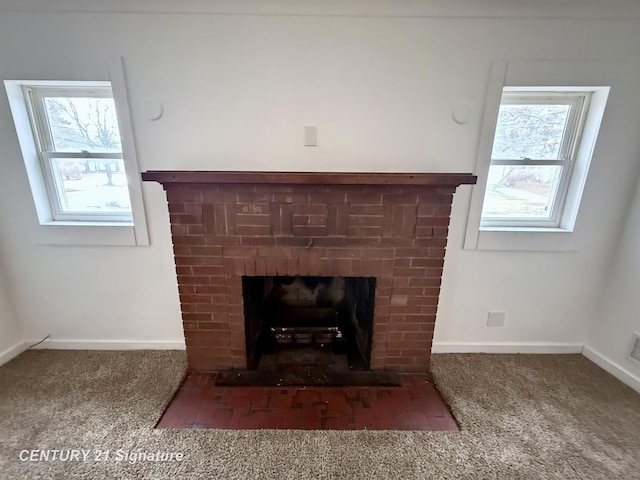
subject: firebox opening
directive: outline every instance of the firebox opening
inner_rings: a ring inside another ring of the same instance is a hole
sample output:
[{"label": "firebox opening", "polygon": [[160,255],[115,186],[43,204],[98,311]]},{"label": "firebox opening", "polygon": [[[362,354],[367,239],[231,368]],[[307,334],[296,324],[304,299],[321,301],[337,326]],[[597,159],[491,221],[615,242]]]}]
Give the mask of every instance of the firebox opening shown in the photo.
[{"label": "firebox opening", "polygon": [[346,370],[369,370],[370,363],[376,278],[370,277],[270,276],[243,276],[243,286],[247,363],[249,370],[264,368],[265,364],[275,364],[277,368],[287,364],[313,364],[317,367],[335,369],[342,364]]}]

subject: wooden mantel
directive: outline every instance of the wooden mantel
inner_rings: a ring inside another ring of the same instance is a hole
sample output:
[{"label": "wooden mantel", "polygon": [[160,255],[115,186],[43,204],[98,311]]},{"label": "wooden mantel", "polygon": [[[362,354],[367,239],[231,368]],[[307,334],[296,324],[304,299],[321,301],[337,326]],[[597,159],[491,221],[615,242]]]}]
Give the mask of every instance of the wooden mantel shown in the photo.
[{"label": "wooden mantel", "polygon": [[329,173],[321,172],[250,172],[228,171],[187,171],[151,170],[142,173],[142,180],[147,181],[155,181],[163,184],[180,183],[203,184],[265,184],[330,185],[371,185],[456,186],[464,184],[475,184],[477,179],[475,175],[468,173],[409,173],[333,172]]}]

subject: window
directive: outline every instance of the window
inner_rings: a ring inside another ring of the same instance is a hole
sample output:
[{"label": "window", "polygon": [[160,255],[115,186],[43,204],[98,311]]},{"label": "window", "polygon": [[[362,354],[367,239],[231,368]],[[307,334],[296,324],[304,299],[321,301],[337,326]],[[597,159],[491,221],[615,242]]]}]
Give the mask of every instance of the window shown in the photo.
[{"label": "window", "polygon": [[54,221],[73,221],[132,222],[132,213],[115,105],[110,85],[100,86],[59,86],[55,87],[23,85],[22,89],[28,110],[40,165],[43,173]]},{"label": "window", "polygon": [[108,65],[110,81],[5,80],[4,83],[31,192],[38,224],[33,230],[35,243],[53,245],[149,245],[142,191],[130,118],[127,92],[122,59],[114,57]]},{"label": "window", "polygon": [[464,249],[507,251],[572,251],[580,247],[582,236],[577,225],[592,159],[603,169],[605,164],[613,166],[611,153],[605,155],[596,145],[602,124],[606,135],[611,135],[611,126],[604,125],[605,109],[610,91],[614,88],[621,92],[629,88],[625,82],[629,75],[621,65],[615,66],[602,62],[562,61],[492,61],[474,170],[479,182],[472,188],[464,242]]},{"label": "window", "polygon": [[495,131],[481,217],[480,228],[508,227],[543,228],[547,227],[556,228],[561,224],[567,195],[572,177],[591,96],[590,91],[553,91],[549,89],[535,91],[506,87],[503,91]]}]

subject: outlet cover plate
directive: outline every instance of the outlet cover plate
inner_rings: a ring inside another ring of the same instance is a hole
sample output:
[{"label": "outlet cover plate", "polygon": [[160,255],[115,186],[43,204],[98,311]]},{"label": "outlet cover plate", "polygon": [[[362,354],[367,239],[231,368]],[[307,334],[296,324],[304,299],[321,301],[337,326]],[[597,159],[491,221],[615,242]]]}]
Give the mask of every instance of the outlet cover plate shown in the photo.
[{"label": "outlet cover plate", "polygon": [[500,327],[504,326],[505,316],[505,312],[497,312],[493,311],[488,313],[487,322],[487,327]]}]

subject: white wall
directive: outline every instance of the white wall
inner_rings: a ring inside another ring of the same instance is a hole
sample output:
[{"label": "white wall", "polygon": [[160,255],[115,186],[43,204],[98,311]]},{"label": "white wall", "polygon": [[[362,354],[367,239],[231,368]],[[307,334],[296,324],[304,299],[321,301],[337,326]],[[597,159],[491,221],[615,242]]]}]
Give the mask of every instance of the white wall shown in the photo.
[{"label": "white wall", "polygon": [[632,360],[628,355],[632,333],[640,334],[640,299],[637,288],[640,284],[640,184],[630,208],[627,223],[620,241],[612,268],[610,277],[606,283],[604,297],[590,332],[585,350],[585,355],[635,388],[640,392],[640,364]]},{"label": "white wall", "polygon": [[[116,54],[124,57],[140,169],[198,169],[467,172],[474,170],[490,64],[500,60],[530,60],[610,62],[605,75],[612,87],[577,226],[575,252],[493,252],[461,250],[471,187],[462,187],[456,196],[436,336],[441,348],[463,348],[468,343],[575,347],[584,344],[603,286],[602,272],[620,228],[625,204],[633,187],[640,144],[640,98],[637,92],[640,34],[637,11],[615,10],[615,2],[607,3],[607,19],[573,18],[564,10],[553,20],[554,11],[530,13],[536,18],[512,18],[506,0],[501,9],[490,10],[496,18],[463,18],[465,10],[447,12],[461,18],[435,18],[427,11],[415,18],[383,16],[420,2],[387,2],[379,16],[306,15],[322,2],[306,2],[305,15],[250,15],[115,13],[39,13],[37,7],[29,11],[0,11],[0,79],[107,80],[107,62]],[[50,332],[53,340],[182,342],[182,333],[164,193],[158,184],[144,184],[151,247],[58,247],[34,244],[36,218],[6,98],[0,94],[0,135],[2,171],[0,178],[0,221],[0,239],[6,246],[6,268],[26,338],[39,339]],[[465,100],[475,107],[470,122],[461,126],[451,119],[452,105]],[[164,105],[164,117],[154,122],[145,119],[141,104],[150,97]],[[319,126],[319,147],[302,147],[303,125]],[[488,310],[506,311],[506,325],[502,329],[485,327]],[[367,11],[362,2],[350,2],[355,14]],[[282,11],[289,2],[270,2]],[[203,3],[183,2],[193,11]]]},{"label": "white wall", "polygon": [[0,365],[1,365],[23,351],[24,347],[22,334],[16,313],[1,264],[0,265]]}]

